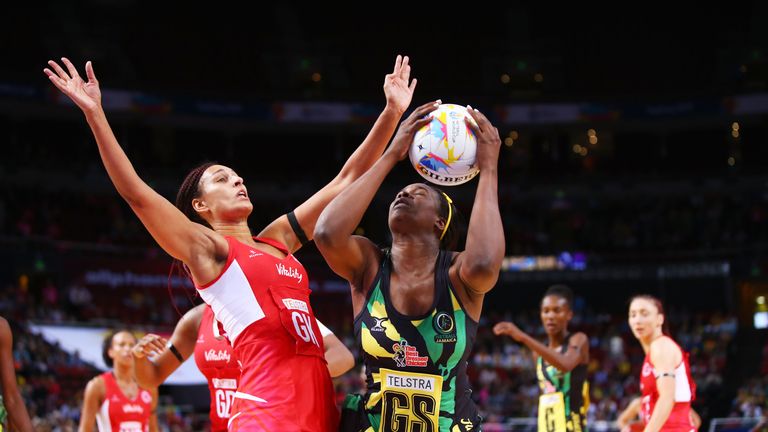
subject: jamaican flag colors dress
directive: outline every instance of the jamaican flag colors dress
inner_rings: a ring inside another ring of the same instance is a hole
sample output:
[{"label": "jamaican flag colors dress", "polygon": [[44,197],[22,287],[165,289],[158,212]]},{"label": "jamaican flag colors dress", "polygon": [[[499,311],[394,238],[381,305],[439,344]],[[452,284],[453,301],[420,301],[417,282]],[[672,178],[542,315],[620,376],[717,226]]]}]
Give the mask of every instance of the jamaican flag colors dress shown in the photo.
[{"label": "jamaican flag colors dress", "polygon": [[[569,372],[563,372],[548,364],[539,356],[537,360],[537,374],[541,395],[539,400],[538,419],[538,432],[586,432],[586,416],[589,403],[589,387],[587,379],[587,365],[581,364]],[[562,345],[562,354],[566,351],[572,335],[568,335]]]},{"label": "jamaican flag colors dress", "polygon": [[342,431],[367,432],[456,432],[479,431],[481,420],[476,407],[470,397],[471,391],[466,373],[467,362],[476,334],[478,324],[467,315],[450,281],[448,274],[452,253],[441,250],[436,261],[433,305],[425,314],[418,316],[407,316],[398,312],[392,305],[390,290],[391,260],[388,252],[384,257],[378,273],[367,295],[366,305],[354,321],[356,337],[360,344],[366,369],[367,389],[365,395],[348,395],[342,410]]}]

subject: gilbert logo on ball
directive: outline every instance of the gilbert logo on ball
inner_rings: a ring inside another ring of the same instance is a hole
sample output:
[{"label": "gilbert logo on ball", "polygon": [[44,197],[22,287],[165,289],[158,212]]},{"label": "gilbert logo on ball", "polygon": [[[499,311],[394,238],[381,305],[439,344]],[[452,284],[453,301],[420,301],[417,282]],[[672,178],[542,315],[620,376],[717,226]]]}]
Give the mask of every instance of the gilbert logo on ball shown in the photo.
[{"label": "gilbert logo on ball", "polygon": [[411,145],[409,153],[409,158],[417,172],[427,180],[438,185],[448,186],[462,184],[472,179],[480,172],[476,164],[476,138],[473,131],[465,123],[464,119],[468,118],[472,123],[476,123],[464,107],[452,104],[442,104],[432,113],[433,119],[429,124],[417,132]]}]

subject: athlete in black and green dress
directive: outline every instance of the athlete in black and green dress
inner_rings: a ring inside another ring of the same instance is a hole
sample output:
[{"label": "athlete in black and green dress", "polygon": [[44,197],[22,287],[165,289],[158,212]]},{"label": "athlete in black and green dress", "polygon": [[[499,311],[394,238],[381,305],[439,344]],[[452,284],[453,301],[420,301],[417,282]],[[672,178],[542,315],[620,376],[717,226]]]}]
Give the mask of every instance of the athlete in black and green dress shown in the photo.
[{"label": "athlete in black and green dress", "polygon": [[356,335],[361,345],[367,374],[367,393],[347,398],[342,414],[342,431],[463,432],[480,430],[480,417],[472,400],[466,372],[466,362],[472,348],[485,294],[495,285],[504,254],[504,238],[497,198],[497,168],[500,140],[498,132],[482,113],[469,109],[478,126],[471,125],[477,138],[477,160],[480,176],[468,230],[465,251],[455,252],[458,232],[457,210],[448,196],[428,184],[411,184],[400,191],[390,206],[388,221],[392,237],[392,247],[383,251],[368,239],[352,234],[384,179],[397,162],[405,157],[415,132],[430,121],[428,114],[436,108],[435,102],[420,107],[402,123],[390,147],[369,171],[346,189],[325,209],[317,223],[314,237],[318,248],[334,271],[349,281],[351,286]]},{"label": "athlete in black and green dress", "polygon": [[587,365],[589,361],[589,342],[587,336],[581,332],[571,334],[568,330],[568,324],[573,316],[572,308],[573,296],[572,291],[566,285],[554,285],[547,290],[540,304],[540,314],[549,342],[545,345],[528,335],[511,322],[500,322],[494,326],[494,333],[498,335],[506,335],[524,344],[534,352],[537,368],[537,376],[541,392],[538,414],[538,432],[583,432],[587,430],[586,415],[589,403],[589,388],[587,380]]}]

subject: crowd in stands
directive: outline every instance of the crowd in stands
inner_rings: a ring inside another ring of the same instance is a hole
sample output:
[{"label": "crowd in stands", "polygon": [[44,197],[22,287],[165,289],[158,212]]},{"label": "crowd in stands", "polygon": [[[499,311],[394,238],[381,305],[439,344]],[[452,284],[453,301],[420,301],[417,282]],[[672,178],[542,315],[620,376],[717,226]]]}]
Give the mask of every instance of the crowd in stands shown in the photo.
[{"label": "crowd in stands", "polygon": [[[98,371],[84,363],[76,353],[67,353],[28,331],[24,323],[29,321],[105,323],[97,319],[109,306],[95,304],[93,292],[75,283],[61,290],[50,282],[42,283],[41,294],[30,295],[29,281],[22,277],[7,284],[0,292],[0,313],[14,323],[16,368],[32,415],[61,427],[77,421],[82,390],[86,381]],[[468,370],[475,399],[487,421],[501,422],[512,417],[532,417],[536,414],[538,391],[532,354],[510,339],[494,336],[490,330],[495,322],[512,319],[527,333],[546,339],[536,310],[499,312],[490,309],[483,315]],[[591,390],[588,417],[590,421],[613,421],[630,400],[639,394],[638,375],[643,356],[642,348],[631,335],[623,311],[598,312],[590,309],[583,299],[577,299],[571,329],[584,331],[590,338],[590,362],[588,367]],[[691,370],[698,387],[695,408],[706,418],[718,414],[717,404],[722,404],[728,347],[737,331],[736,318],[714,312],[692,312],[672,307],[668,314],[674,337],[691,356]],[[738,392],[730,415],[760,416],[765,405],[766,382],[764,375],[747,382]],[[327,322],[357,357],[358,349],[353,337],[351,326],[338,319],[349,313],[347,304],[332,296],[324,300],[321,316],[336,316]],[[364,391],[364,380],[358,368],[336,381],[339,403],[346,393]],[[167,331],[178,315],[170,308],[167,291],[162,291],[148,302],[170,309],[163,328]],[[185,414],[167,400],[167,422],[183,422],[185,417],[201,419]],[[338,310],[333,313],[328,309],[335,303]],[[178,302],[189,301],[179,297]]]},{"label": "crowd in stands", "polygon": [[[768,199],[757,192],[734,196],[728,191],[706,192],[662,197],[627,196],[619,198],[596,194],[590,197],[558,198],[536,196],[502,199],[501,212],[505,228],[508,255],[550,254],[565,251],[581,251],[599,254],[619,253],[637,255],[658,252],[725,252],[765,250],[768,243]],[[84,242],[131,247],[154,247],[154,242],[127,206],[113,193],[85,195],[62,191],[47,193],[33,189],[16,189],[3,191],[0,187],[0,231],[10,236]],[[252,226],[261,226],[280,214],[275,209],[289,210],[292,203],[279,199],[262,199],[254,188],[254,208]],[[363,222],[362,228],[382,242],[386,242],[385,221],[372,218]],[[88,209],[87,213],[72,209]]]},{"label": "crowd in stands", "polygon": [[762,348],[759,374],[755,374],[750,378],[738,389],[736,398],[732,402],[730,417],[739,417],[764,418],[768,413],[768,342]]},{"label": "crowd in stands", "polygon": [[[123,286],[97,291],[60,271],[65,265],[50,256],[72,256],[72,242],[106,255],[130,254],[129,258],[161,263],[156,268],[169,269],[171,260],[157,249],[153,240],[106,180],[93,148],[79,143],[71,154],[36,146],[16,147],[10,159],[41,161],[35,170],[0,162],[0,256],[24,255],[25,262],[12,270],[0,268],[0,314],[15,323],[17,371],[32,415],[53,430],[66,430],[77,422],[82,389],[96,370],[82,362],[75,353],[67,353],[27,331],[26,322],[111,324],[170,330],[182,312],[196,301],[193,290],[168,284],[170,288]],[[765,253],[768,237],[768,195],[753,186],[698,188],[663,181],[651,187],[637,183],[593,186],[580,180],[590,193],[579,193],[578,189],[542,184],[518,194],[502,182],[500,204],[507,243],[507,255],[549,254],[579,250],[601,259],[678,253],[739,255],[755,251]],[[531,353],[512,341],[493,336],[489,329],[500,319],[512,319],[526,332],[544,338],[536,311],[485,312],[468,370],[474,392],[473,396],[486,420],[502,422],[509,417],[532,417],[536,412],[538,390]],[[581,305],[572,326],[590,335],[590,421],[612,421],[639,391],[637,378],[643,351],[628,331],[623,310],[593,311]],[[698,387],[696,407],[705,418],[715,415],[723,394],[728,347],[737,330],[734,317],[713,313],[671,309],[674,338],[691,354],[691,368]],[[254,205],[252,226],[260,226],[299,203],[315,185],[293,181],[290,189],[280,187],[280,180],[256,184],[250,189]],[[328,296],[314,297],[324,305],[318,314],[357,355],[352,331],[346,287]],[[736,416],[761,416],[766,405],[768,363],[765,359],[762,374],[748,381],[738,390],[729,414]],[[173,162],[172,171],[164,172],[156,158],[142,159],[141,152],[133,149],[151,181],[170,198],[183,175],[178,166],[193,167],[198,160],[170,160],[187,153],[173,151],[165,162]],[[360,229],[385,244],[383,216],[390,197],[380,197],[371,211],[380,219],[365,219]],[[169,425],[181,431],[189,427],[190,413],[167,400],[161,411]],[[317,284],[334,278],[310,246],[308,255],[299,255]],[[346,393],[362,391],[364,384],[358,369],[336,381],[340,402]],[[326,177],[332,174],[325,166],[317,169]],[[66,134],[72,134],[71,126],[60,126]],[[135,133],[129,141],[142,142]]]}]

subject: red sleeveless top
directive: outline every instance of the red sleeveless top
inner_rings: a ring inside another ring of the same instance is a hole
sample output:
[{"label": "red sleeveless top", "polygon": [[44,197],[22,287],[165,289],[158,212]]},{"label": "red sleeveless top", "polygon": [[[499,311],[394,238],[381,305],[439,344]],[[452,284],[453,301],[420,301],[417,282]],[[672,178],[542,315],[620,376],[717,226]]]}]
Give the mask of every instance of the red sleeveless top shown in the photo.
[{"label": "red sleeveless top", "polygon": [[211,432],[222,432],[227,430],[227,423],[230,417],[230,409],[233,401],[241,371],[239,363],[228,340],[219,334],[218,323],[214,318],[213,311],[207,305],[204,309],[198,332],[198,336],[194,351],[194,357],[198,368],[207,379],[211,401],[210,410]]},{"label": "red sleeveless top", "polygon": [[[253,248],[230,237],[226,237],[229,244],[229,254],[221,274],[210,283],[197,287],[201,296],[213,311],[216,319],[223,327],[241,364],[242,372],[236,393],[230,420],[254,418],[263,430],[289,430],[336,431],[338,415],[334,400],[334,391],[325,360],[322,336],[310,304],[308,276],[300,262],[281,243],[268,239],[253,238],[255,241],[271,245],[287,255],[281,259]],[[231,428],[244,430],[248,427],[241,423],[232,423]]]},{"label": "red sleeveless top", "polygon": [[[672,431],[687,432],[695,430],[690,417],[691,402],[695,399],[695,383],[691,377],[688,354],[678,346],[682,354],[682,360],[673,372],[675,376],[675,403],[669,417],[662,427],[660,431]],[[646,356],[641,370],[640,385],[642,396],[641,414],[643,421],[648,424],[659,397],[657,385],[657,379],[661,373],[656,370],[651,362],[650,349]]]},{"label": "red sleeveless top", "polygon": [[127,398],[120,388],[112,372],[108,371],[100,375],[105,383],[105,396],[100,408],[96,415],[97,424],[99,432],[147,432],[149,428],[149,421],[152,409],[152,396],[150,392],[140,387],[136,397],[132,400]]}]

